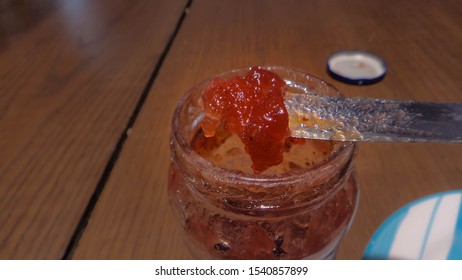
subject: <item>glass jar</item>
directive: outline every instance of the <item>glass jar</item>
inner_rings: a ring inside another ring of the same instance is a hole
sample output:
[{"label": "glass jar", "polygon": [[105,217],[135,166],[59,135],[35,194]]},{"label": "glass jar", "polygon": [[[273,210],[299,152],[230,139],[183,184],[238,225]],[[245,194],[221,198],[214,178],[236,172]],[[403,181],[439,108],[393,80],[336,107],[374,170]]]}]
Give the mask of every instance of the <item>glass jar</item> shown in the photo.
[{"label": "glass jar", "polygon": [[[186,242],[194,258],[203,259],[329,259],[334,258],[340,241],[349,228],[356,211],[359,193],[354,172],[354,160],[357,148],[355,143],[347,142],[336,142],[334,149],[325,155],[323,159],[313,165],[273,174],[255,174],[222,167],[203,158],[190,145],[200,128],[199,124],[203,114],[199,102],[202,92],[212,79],[207,79],[189,91],[180,101],[174,113],[171,130],[171,161],[168,185],[170,200],[179,217],[186,236]],[[296,70],[279,67],[263,67],[277,74],[286,81],[289,90],[300,92],[314,91],[321,94],[332,95],[340,94],[334,87],[313,76]],[[238,69],[212,77],[227,78],[244,73],[250,69]]]}]

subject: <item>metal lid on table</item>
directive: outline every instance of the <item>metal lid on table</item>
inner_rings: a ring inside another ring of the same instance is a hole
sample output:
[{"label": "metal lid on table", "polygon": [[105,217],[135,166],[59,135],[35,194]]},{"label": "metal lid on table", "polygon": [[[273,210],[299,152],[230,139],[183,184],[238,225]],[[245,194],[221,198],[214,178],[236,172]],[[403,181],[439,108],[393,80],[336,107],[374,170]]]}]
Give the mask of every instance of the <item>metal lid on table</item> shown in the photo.
[{"label": "metal lid on table", "polygon": [[359,85],[368,85],[376,83],[383,79],[387,71],[387,67],[385,61],[377,55],[366,51],[354,50],[347,50],[334,53],[328,57],[327,70],[332,77],[345,83]]}]

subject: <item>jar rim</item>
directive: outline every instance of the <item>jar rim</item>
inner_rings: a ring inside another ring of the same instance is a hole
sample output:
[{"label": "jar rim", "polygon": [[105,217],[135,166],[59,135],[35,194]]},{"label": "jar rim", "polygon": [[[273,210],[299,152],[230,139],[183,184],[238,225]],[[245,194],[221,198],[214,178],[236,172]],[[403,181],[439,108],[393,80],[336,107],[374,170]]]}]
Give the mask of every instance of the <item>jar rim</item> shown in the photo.
[{"label": "jar rim", "polygon": [[[236,170],[228,169],[213,163],[207,160],[198,154],[194,150],[188,142],[181,128],[181,118],[179,117],[188,100],[192,95],[201,85],[208,84],[213,78],[238,74],[250,70],[251,66],[242,68],[237,68],[208,77],[187,91],[180,99],[175,109],[172,121],[171,132],[172,137],[178,144],[187,162],[204,176],[215,181],[226,183],[260,186],[266,188],[270,188],[274,186],[280,186],[281,183],[293,183],[310,178],[315,178],[319,170],[326,168],[336,159],[343,156],[347,159],[351,158],[355,153],[358,145],[354,142],[340,141],[336,148],[322,160],[313,164],[312,166],[292,171],[275,174],[262,174],[246,173]],[[257,66],[264,69],[276,72],[284,71],[296,75],[302,75],[310,79],[321,83],[331,89],[335,90],[337,94],[341,94],[335,87],[316,76],[294,68],[268,65],[269,66]]]}]

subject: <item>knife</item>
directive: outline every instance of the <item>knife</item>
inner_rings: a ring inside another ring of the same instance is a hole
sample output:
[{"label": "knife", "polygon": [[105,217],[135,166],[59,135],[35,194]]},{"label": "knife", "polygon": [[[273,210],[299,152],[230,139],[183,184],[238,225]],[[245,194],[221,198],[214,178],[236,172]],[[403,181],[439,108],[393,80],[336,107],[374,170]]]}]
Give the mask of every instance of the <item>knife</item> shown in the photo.
[{"label": "knife", "polygon": [[286,92],[285,103],[289,116],[289,127],[292,137],[344,141],[363,141],[367,142],[378,141],[428,142],[462,143],[462,103],[441,103],[388,100],[355,97],[351,98],[340,96],[327,96],[315,94],[303,94]]}]

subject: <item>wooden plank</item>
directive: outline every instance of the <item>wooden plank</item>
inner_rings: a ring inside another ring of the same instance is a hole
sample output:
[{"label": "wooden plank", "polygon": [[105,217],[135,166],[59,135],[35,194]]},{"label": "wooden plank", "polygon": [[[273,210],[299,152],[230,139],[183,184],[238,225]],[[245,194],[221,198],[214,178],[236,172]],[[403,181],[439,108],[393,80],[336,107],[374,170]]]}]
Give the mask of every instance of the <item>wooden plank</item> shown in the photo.
[{"label": "wooden plank", "polygon": [[[347,95],[403,99],[462,102],[462,82],[458,76],[462,69],[462,34],[461,1],[369,1],[365,0],[345,1],[338,0],[300,1],[234,1],[195,0],[178,34],[119,159],[76,251],[74,257],[78,259],[181,259],[190,257],[182,242],[176,219],[169,207],[166,193],[167,175],[169,163],[169,124],[175,104],[181,95],[206,76],[233,68],[254,65],[280,65],[298,68],[317,75],[336,86]],[[359,259],[369,238],[382,221],[395,210],[409,201],[430,193],[458,188],[462,179],[462,150],[459,145],[431,144],[373,143],[361,145],[357,163],[362,195],[357,217],[338,254],[339,259]],[[389,72],[383,81],[375,85],[363,87],[345,85],[330,78],[325,71],[326,59],[332,52],[345,49],[365,49],[383,56],[389,67]]]},{"label": "wooden plank", "polygon": [[5,1],[0,6],[0,231],[0,259],[54,259],[62,257],[111,156],[114,151],[160,57],[174,31],[186,4],[186,0],[147,0],[125,1],[118,0],[78,1]]}]

